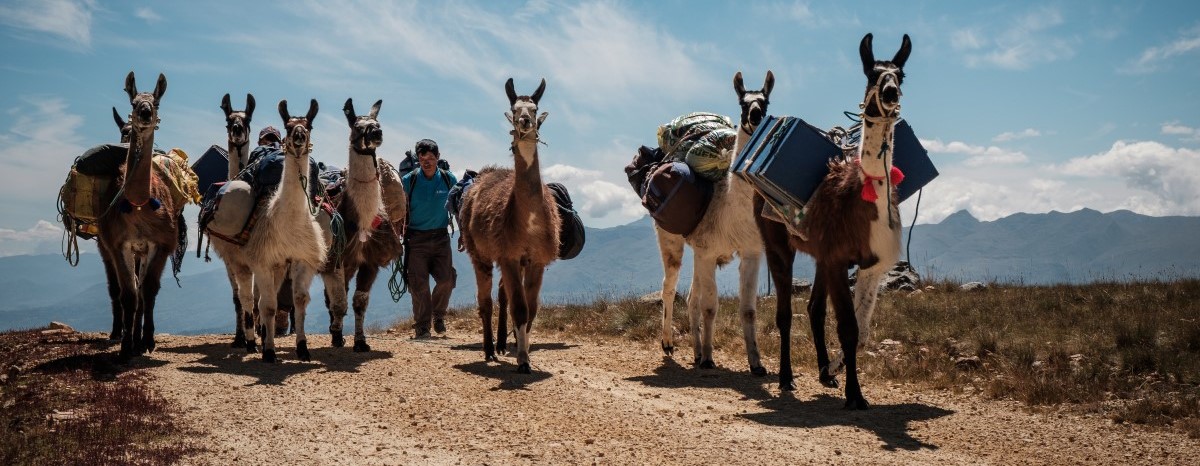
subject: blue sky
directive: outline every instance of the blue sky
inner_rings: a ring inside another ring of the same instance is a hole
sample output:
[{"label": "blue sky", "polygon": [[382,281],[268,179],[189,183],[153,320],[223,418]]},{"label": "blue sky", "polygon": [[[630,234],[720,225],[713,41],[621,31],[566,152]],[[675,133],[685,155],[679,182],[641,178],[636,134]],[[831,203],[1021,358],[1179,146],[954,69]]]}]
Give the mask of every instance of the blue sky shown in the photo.
[{"label": "blue sky", "polygon": [[[923,140],[942,176],[925,188],[918,223],[936,222],[961,208],[986,221],[1019,212],[1127,209],[1150,215],[1200,215],[1200,9],[1194,1],[962,2],[653,1],[510,1],[364,2],[331,0],[274,2],[103,2],[87,0],[0,0],[0,170],[0,256],[56,249],[55,195],[74,157],[91,145],[117,139],[110,107],[129,112],[123,85],[126,72],[136,71],[140,87],[149,88],[160,71],[168,77],[157,140],[161,147],[181,147],[196,157],[211,144],[225,144],[221,96],[230,92],[238,109],[249,91],[259,104],[252,126],[279,125],[278,100],[321,102],[314,137],[316,158],[344,166],[349,131],[339,109],[350,96],[361,110],[381,98],[385,141],[380,153],[394,161],[419,138],[435,138],[456,171],[509,161],[504,80],[514,76],[519,93],[530,93],[542,76],[549,82],[541,107],[551,114],[543,129],[542,167],[546,178],[568,184],[587,225],[601,227],[626,223],[644,215],[621,171],[638,145],[653,143],[656,126],[678,115],[700,109],[734,115],[738,109],[731,83],[734,72],[743,71],[749,88],[759,88],[767,68],[777,77],[769,113],[799,116],[820,127],[847,124],[841,111],[856,109],[865,85],[856,50],[862,35],[874,32],[876,56],[891,57],[906,32],[915,44],[906,68],[902,113]],[[906,223],[913,218],[913,200],[904,205]]]}]

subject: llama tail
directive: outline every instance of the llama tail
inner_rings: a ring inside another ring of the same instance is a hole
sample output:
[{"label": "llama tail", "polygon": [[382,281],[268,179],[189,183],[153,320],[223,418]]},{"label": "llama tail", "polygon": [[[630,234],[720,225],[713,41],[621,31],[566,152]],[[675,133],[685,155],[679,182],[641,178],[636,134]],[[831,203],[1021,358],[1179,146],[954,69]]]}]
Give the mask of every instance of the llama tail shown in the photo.
[{"label": "llama tail", "polygon": [[181,211],[177,216],[177,221],[178,239],[177,246],[171,256],[172,268],[172,272],[178,287],[182,287],[178,275],[181,270],[183,258],[187,251],[188,247],[188,236],[186,220]]}]

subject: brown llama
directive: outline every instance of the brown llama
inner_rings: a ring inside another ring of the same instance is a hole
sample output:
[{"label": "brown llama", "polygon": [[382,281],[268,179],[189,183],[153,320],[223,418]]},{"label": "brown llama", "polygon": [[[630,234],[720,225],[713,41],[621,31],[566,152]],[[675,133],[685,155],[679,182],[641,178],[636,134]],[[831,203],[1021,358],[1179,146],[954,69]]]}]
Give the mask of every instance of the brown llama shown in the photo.
[{"label": "brown llama", "polygon": [[[511,77],[505,84],[511,110],[505,114],[513,126],[511,151],[514,161],[514,169],[491,166],[482,169],[472,187],[464,197],[460,213],[463,242],[472,261],[477,283],[479,311],[483,327],[485,360],[496,361],[491,321],[493,301],[491,297],[493,270],[499,264],[501,275],[502,296],[511,301],[511,314],[516,336],[518,373],[531,373],[528,335],[539,304],[539,295],[546,266],[557,258],[561,220],[550,190],[542,182],[537,148],[540,127],[548,113],[537,114],[538,105],[545,89],[544,78],[531,96],[517,96]],[[506,334],[502,331],[498,336],[500,352],[504,352]]]},{"label": "brown llama", "polygon": [[[911,51],[911,40],[905,34],[900,49],[890,61],[875,61],[872,49],[872,34],[867,34],[860,43],[860,56],[868,83],[862,108],[863,134],[856,161],[836,160],[829,163],[830,171],[808,203],[804,229],[807,239],[791,235],[783,224],[756,217],[765,246],[769,269],[778,291],[776,320],[780,333],[780,389],[786,391],[795,390],[790,361],[792,266],[796,250],[812,256],[817,266],[808,306],[810,324],[816,351],[820,382],[827,387],[837,387],[836,374],[844,367],[846,374],[846,409],[864,409],[868,407],[858,381],[856,354],[868,341],[871,317],[882,278],[898,259],[900,248],[900,218],[894,186],[902,175],[892,169],[893,129],[899,114],[903,67]],[[827,299],[832,302],[837,320],[837,335],[841,344],[840,361],[831,361],[826,349],[825,323]],[[847,272],[851,266],[859,267],[852,297]],[[755,212],[763,208],[764,200],[756,195]]]},{"label": "brown llama", "polygon": [[[746,353],[751,374],[764,377],[768,372],[761,362],[755,331],[758,275],[763,246],[753,218],[756,210],[752,210],[754,190],[746,180],[728,174],[714,185],[714,193],[708,209],[694,231],[686,237],[667,232],[655,225],[664,272],[662,296],[675,296],[685,245],[690,245],[694,253],[693,276],[686,304],[689,314],[695,367],[706,369],[716,368],[712,357],[714,321],[718,305],[718,292],[716,284],[716,269],[732,261],[735,254],[739,257],[739,303]],[[774,81],[773,73],[768,69],[762,90],[746,91],[740,71],[735,74],[733,84],[741,109],[733,154],[740,152],[765,116]],[[673,299],[663,299],[661,348],[670,357],[674,352]]]},{"label": "brown llama", "polygon": [[155,348],[153,312],[162,274],[167,260],[178,247],[180,217],[183,205],[176,205],[167,184],[153,168],[154,133],[159,123],[158,109],[167,84],[165,76],[160,74],[153,92],[137,92],[134,73],[127,74],[125,86],[132,108],[129,124],[131,129],[127,157],[119,172],[116,184],[121,187],[113,206],[99,218],[98,250],[106,263],[106,273],[110,272],[110,291],[115,282],[121,311],[121,346],[119,358],[124,361]]},{"label": "brown llama", "polygon": [[[250,125],[255,106],[255,100],[251,94],[247,93],[246,108],[242,111],[236,111],[232,108],[230,94],[226,93],[223,98],[220,107],[225,115],[226,121],[228,152],[228,169],[227,180],[234,180],[249,161],[251,137]],[[235,314],[235,336],[231,347],[244,347],[246,343],[242,320],[250,316],[242,314],[237,284],[233,266],[226,262],[226,270],[232,291]],[[248,324],[253,327],[253,321]]]},{"label": "brown llama", "polygon": [[[387,161],[377,157],[376,150],[382,143],[383,133],[377,117],[383,101],[376,101],[367,115],[356,115],[351,99],[347,99],[343,110],[350,128],[349,160],[345,172],[345,188],[335,206],[343,221],[347,243],[343,251],[332,251],[325,267],[329,269],[337,267],[336,260],[340,259],[345,288],[348,292],[350,280],[355,279],[355,291],[352,302],[355,316],[354,352],[371,351],[365,337],[364,323],[371,289],[380,269],[401,256],[402,244],[394,227],[403,219],[407,209],[404,191],[395,171]],[[334,348],[344,346],[342,322],[346,312],[344,295],[340,306],[327,302],[330,310],[330,331]],[[327,290],[327,301],[332,299]]]}]

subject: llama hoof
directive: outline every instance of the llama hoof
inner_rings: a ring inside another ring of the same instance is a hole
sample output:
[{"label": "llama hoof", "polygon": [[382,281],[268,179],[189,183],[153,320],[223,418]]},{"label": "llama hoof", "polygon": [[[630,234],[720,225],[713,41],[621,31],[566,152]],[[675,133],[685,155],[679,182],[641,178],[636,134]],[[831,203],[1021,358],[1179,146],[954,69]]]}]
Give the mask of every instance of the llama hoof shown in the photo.
[{"label": "llama hoof", "polygon": [[768,372],[765,367],[760,366],[758,367],[753,367],[749,370],[754,376],[761,377],[766,376]]},{"label": "llama hoof", "polygon": [[262,352],[262,360],[267,363],[276,363],[276,358],[275,351],[272,349],[264,349]]},{"label": "llama hoof", "polygon": [[145,350],[145,352],[149,353],[153,353],[156,348],[156,344],[154,340],[151,337],[151,339],[143,344],[143,346]]},{"label": "llama hoof", "polygon": [[252,354],[258,352],[257,344],[253,341],[248,341],[244,344],[248,354]]},{"label": "llama hoof", "polygon": [[787,392],[796,391],[797,387],[793,379],[790,378],[785,380],[783,379],[780,380],[779,385],[781,391]]},{"label": "llama hoof", "polygon": [[673,356],[674,350],[675,349],[673,345],[662,344],[661,346],[663,352],[665,356],[669,357]]},{"label": "llama hoof", "polygon": [[498,344],[496,348],[496,353],[500,355],[505,355],[507,354],[507,350],[506,345],[502,344]]},{"label": "llama hoof", "polygon": [[331,332],[332,341],[331,346],[336,348],[340,348],[345,346],[345,340],[341,332]]},{"label": "llama hoof", "polygon": [[499,362],[499,360],[497,356],[493,354],[488,354],[486,355],[485,356],[485,362]]},{"label": "llama hoof", "polygon": [[863,397],[859,397],[855,398],[847,399],[845,404],[844,409],[849,410],[866,410],[870,407],[868,403]]},{"label": "llama hoof", "polygon": [[111,343],[119,342],[121,339],[121,333],[119,332],[113,332],[109,334],[108,338],[108,342]]},{"label": "llama hoof", "polygon": [[237,335],[231,344],[231,348],[238,348],[245,347],[247,342],[246,341],[244,335]]},{"label": "llama hoof", "polygon": [[529,363],[522,363],[518,365],[517,369],[517,373],[524,374],[531,374],[531,368]]},{"label": "llama hoof", "polygon": [[715,363],[711,360],[704,360],[699,364],[699,368],[704,369],[715,369],[716,367]]},{"label": "llama hoof", "polygon": [[819,378],[821,385],[827,388],[838,388],[839,384],[835,376],[829,375],[822,372]]},{"label": "llama hoof", "polygon": [[353,350],[355,352],[367,352],[371,351],[371,347],[367,344],[365,340],[358,340],[356,339],[354,343]]},{"label": "llama hoof", "polygon": [[308,349],[306,340],[302,340],[296,343],[296,350],[297,358],[302,361],[306,362],[311,361],[311,357],[310,353]]}]

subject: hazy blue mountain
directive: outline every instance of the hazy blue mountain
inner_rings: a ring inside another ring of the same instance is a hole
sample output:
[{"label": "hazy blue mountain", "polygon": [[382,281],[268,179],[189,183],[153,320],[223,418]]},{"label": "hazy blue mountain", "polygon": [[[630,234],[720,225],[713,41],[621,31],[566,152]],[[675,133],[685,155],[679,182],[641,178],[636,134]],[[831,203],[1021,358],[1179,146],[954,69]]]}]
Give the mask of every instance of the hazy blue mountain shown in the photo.
[{"label": "hazy blue mountain", "polygon": [[[982,223],[963,210],[936,224],[918,225],[913,233],[911,257],[915,268],[926,277],[1036,284],[1131,279],[1175,279],[1200,275],[1200,217],[1149,217],[1122,210],[1106,214],[1086,209],[1070,213],[1020,214]],[[34,327],[58,319],[82,329],[107,331],[112,323],[102,267],[96,254],[83,254],[78,267],[69,267],[59,255],[0,257],[0,329]],[[587,243],[582,253],[573,260],[556,262],[547,270],[543,290],[543,302],[589,301],[602,297],[619,297],[643,294],[661,287],[662,270],[651,220],[647,217],[629,224],[605,229],[587,229]],[[170,333],[227,333],[232,331],[234,316],[228,282],[219,259],[207,263],[188,254],[178,288],[170,277],[165,277],[156,312],[157,330]],[[373,289],[368,324],[390,324],[412,313],[409,295],[394,303],[387,288],[390,271],[382,272]],[[455,251],[454,263],[459,275],[452,305],[472,305],[475,300],[475,277],[466,255]],[[318,278],[312,289],[314,299],[305,328],[310,332],[325,333],[329,322],[321,297],[323,286]],[[734,263],[717,272],[721,293],[732,294],[736,292],[737,268]],[[797,258],[796,278],[811,278],[812,262],[804,256]],[[690,253],[681,272],[679,291],[686,292],[692,274]],[[759,289],[766,293],[768,278],[763,263]],[[352,326],[352,314],[344,322]]]}]

